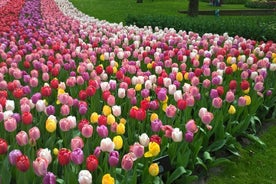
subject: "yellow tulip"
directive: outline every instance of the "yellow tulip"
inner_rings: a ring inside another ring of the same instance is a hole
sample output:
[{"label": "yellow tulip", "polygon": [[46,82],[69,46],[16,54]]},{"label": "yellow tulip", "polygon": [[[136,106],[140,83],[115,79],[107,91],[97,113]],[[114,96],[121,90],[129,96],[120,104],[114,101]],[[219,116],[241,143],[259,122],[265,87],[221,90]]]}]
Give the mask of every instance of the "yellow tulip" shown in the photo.
[{"label": "yellow tulip", "polygon": [[158,119],[158,114],[154,113],[152,113],[150,117],[150,121],[154,121],[154,120]]},{"label": "yellow tulip", "polygon": [[159,173],[159,167],[157,163],[152,163],[149,168],[149,174],[152,176],[157,176]]},{"label": "yellow tulip", "polygon": [[166,103],[162,104],[162,109],[165,113],[166,111],[168,105],[169,104]]},{"label": "yellow tulip", "polygon": [[142,88],[142,84],[136,84],[135,87],[135,91],[140,91]]},{"label": "yellow tulip", "polygon": [[99,115],[95,112],[93,112],[90,117],[90,122],[93,123],[97,123],[98,121]]},{"label": "yellow tulip", "polygon": [[246,100],[246,105],[250,105],[251,103],[251,97],[247,95],[244,96],[244,97]]},{"label": "yellow tulip", "polygon": [[115,118],[113,114],[109,114],[108,116],[107,114],[107,124],[110,125],[115,122]]},{"label": "yellow tulip", "polygon": [[121,118],[119,122],[120,123],[124,124],[125,126],[126,122],[126,119],[125,118]]},{"label": "yellow tulip", "polygon": [[184,79],[187,80],[188,80],[188,76],[189,74],[187,71],[184,75]]},{"label": "yellow tulip", "polygon": [[152,63],[148,63],[147,65],[147,69],[152,69]]},{"label": "yellow tulip", "polygon": [[104,54],[101,54],[100,56],[100,60],[103,61],[104,61]]},{"label": "yellow tulip", "polygon": [[157,156],[160,152],[160,148],[159,144],[158,144],[155,142],[150,142],[148,146],[149,150],[143,155],[146,157],[150,157]]},{"label": "yellow tulip", "polygon": [[125,132],[125,125],[123,123],[119,123],[116,128],[116,133],[120,135],[124,134]]},{"label": "yellow tulip", "polygon": [[107,105],[104,105],[103,108],[102,112],[105,116],[109,116],[107,115],[111,114],[111,107]]},{"label": "yellow tulip", "polygon": [[56,148],[53,149],[53,154],[56,155],[58,155],[59,150]]},{"label": "yellow tulip", "polygon": [[113,143],[115,144],[115,148],[116,150],[120,150],[122,148],[123,144],[123,140],[121,136],[119,135],[115,136],[113,139]]},{"label": "yellow tulip", "polygon": [[[177,72],[176,76],[176,80],[180,82],[183,80],[183,74],[181,72]],[[186,79],[186,78],[185,77],[185,79]]]},{"label": "yellow tulip", "polygon": [[102,179],[102,184],[115,184],[115,181],[113,177],[109,174],[105,174]]},{"label": "yellow tulip", "polygon": [[234,106],[232,105],[231,104],[228,110],[228,113],[231,114],[235,114],[236,112],[236,110]]},{"label": "yellow tulip", "polygon": [[232,64],[231,67],[233,71],[233,72],[237,71],[237,67],[238,69],[237,64]]},{"label": "yellow tulip", "polygon": [[245,90],[243,90],[244,95],[245,94],[248,94],[250,92],[250,88],[249,88]]},{"label": "yellow tulip", "polygon": [[53,119],[52,118],[48,118],[46,121],[46,122],[45,126],[47,131],[51,133],[55,131],[57,126],[57,122]]}]

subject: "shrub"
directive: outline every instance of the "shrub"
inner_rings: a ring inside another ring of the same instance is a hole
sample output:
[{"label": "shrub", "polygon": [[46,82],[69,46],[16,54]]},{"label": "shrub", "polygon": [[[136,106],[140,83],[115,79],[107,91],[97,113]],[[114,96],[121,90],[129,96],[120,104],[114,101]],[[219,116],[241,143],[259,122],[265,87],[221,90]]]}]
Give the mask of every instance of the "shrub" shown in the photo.
[{"label": "shrub", "polygon": [[[221,0],[222,2],[222,4],[245,4],[247,0]],[[210,0],[200,0],[203,2],[208,2],[209,4]]]},{"label": "shrub", "polygon": [[252,8],[256,8],[271,9],[275,9],[276,7],[276,2],[275,0],[271,1],[271,0],[264,1],[260,1],[252,0],[253,1],[248,1],[245,3],[245,7]]},{"label": "shrub", "polygon": [[173,28],[178,31],[183,30],[196,32],[200,34],[209,33],[213,33],[222,34],[226,32],[231,36],[239,35],[249,39],[258,40],[276,40],[276,33],[275,35],[276,27],[276,20],[274,17],[272,20],[271,16],[262,16],[254,17],[252,16],[226,17],[227,16],[221,17],[205,16],[197,18],[193,18],[187,17],[180,18],[175,16],[147,16],[149,15],[138,16],[128,15],[125,21],[127,25],[134,24],[139,27],[150,26],[154,28],[156,26],[162,29],[166,27],[169,28]]}]

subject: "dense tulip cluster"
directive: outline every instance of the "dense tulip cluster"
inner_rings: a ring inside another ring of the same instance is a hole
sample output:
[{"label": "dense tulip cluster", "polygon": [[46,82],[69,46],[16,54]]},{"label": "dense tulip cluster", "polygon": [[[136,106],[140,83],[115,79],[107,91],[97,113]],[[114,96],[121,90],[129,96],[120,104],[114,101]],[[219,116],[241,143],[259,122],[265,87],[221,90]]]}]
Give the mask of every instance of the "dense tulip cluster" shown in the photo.
[{"label": "dense tulip cluster", "polygon": [[[210,163],[216,163],[215,152],[223,149],[237,154],[237,136],[253,135],[258,113],[264,117],[274,105],[276,85],[274,81],[276,66],[276,44],[272,41],[260,43],[237,36],[220,35],[207,33],[201,36],[197,33],[147,27],[141,28],[106,22],[83,14],[79,11],[67,0],[8,0],[0,2],[0,150],[0,183],[42,183],[46,184],[61,183],[79,183],[84,184],[97,183],[110,184],[131,182],[151,183],[166,180],[172,182],[176,178],[190,177],[196,165],[208,169]],[[174,173],[174,178],[170,178],[167,172]]]}]

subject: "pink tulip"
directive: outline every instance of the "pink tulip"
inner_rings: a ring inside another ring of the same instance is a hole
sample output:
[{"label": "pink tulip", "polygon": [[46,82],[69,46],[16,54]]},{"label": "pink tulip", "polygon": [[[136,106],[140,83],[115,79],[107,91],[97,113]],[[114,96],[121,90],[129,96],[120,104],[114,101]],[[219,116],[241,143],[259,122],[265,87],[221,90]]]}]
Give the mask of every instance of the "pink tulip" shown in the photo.
[{"label": "pink tulip", "polygon": [[86,124],[85,124],[82,129],[81,132],[84,137],[87,138],[91,137],[93,133],[93,129],[92,125]]},{"label": "pink tulip", "polygon": [[28,134],[29,132],[29,138],[33,140],[38,140],[40,137],[40,131],[38,127],[33,127],[30,129],[29,130]]},{"label": "pink tulip", "polygon": [[35,158],[37,159],[33,161],[33,167],[34,171],[37,176],[44,176],[47,172],[48,165],[48,161],[46,159],[39,157],[37,158]]},{"label": "pink tulip", "polygon": [[6,131],[11,132],[15,131],[17,127],[17,123],[15,118],[12,117],[8,118],[8,119],[4,121],[4,126]]},{"label": "pink tulip", "polygon": [[77,136],[71,139],[71,149],[72,151],[78,148],[82,148],[81,149],[84,147],[84,143],[81,137]]},{"label": "pink tulip", "polygon": [[166,113],[167,117],[171,118],[175,117],[177,109],[174,105],[170,104],[166,109]]},{"label": "pink tulip", "polygon": [[109,137],[105,138],[103,138],[100,143],[100,147],[101,151],[110,152],[114,150],[115,146],[115,145]]},{"label": "pink tulip", "polygon": [[28,135],[25,131],[21,131],[17,133],[16,138],[17,143],[19,146],[23,146],[27,144],[28,144]]}]

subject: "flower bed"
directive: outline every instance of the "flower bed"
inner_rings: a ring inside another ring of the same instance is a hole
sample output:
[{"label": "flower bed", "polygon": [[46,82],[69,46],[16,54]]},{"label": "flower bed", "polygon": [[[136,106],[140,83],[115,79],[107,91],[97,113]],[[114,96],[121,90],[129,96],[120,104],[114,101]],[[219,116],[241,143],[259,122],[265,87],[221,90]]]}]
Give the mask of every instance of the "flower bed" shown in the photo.
[{"label": "flower bed", "polygon": [[[258,42],[237,36],[231,37],[226,34],[220,35],[207,33],[201,36],[195,32],[176,31],[172,29],[154,30],[150,27],[141,28],[110,23],[86,16],[77,10],[66,0],[31,0],[23,2],[18,14],[19,19],[1,31],[0,52],[0,183],[89,183],[162,183],[180,183],[192,181],[197,178],[196,171],[200,169],[208,170],[208,168],[229,161],[225,158],[219,157],[221,151],[232,153],[238,155],[239,144],[237,139],[242,136],[262,143],[254,134],[256,124],[260,121],[259,117],[265,118],[275,106],[275,96],[276,44],[272,42]],[[6,3],[6,8],[12,10],[13,5]]]}]

